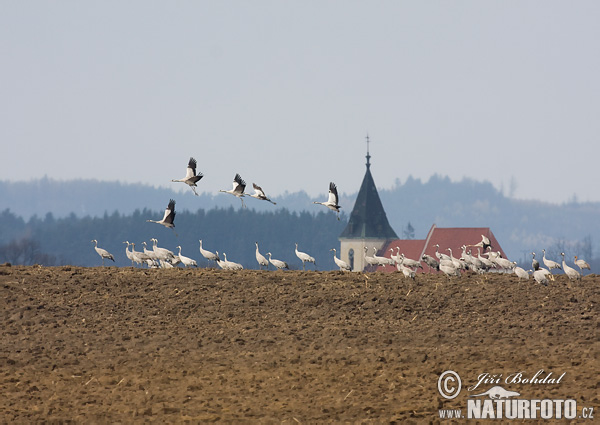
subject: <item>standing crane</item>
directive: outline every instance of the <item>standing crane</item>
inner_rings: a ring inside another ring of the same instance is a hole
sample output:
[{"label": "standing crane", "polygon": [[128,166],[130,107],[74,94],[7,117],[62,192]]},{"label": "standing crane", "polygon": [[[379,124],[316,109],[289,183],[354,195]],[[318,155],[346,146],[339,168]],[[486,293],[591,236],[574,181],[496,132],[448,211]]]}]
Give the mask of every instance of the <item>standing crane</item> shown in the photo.
[{"label": "standing crane", "polygon": [[199,196],[194,187],[197,187],[196,183],[203,177],[203,173],[196,173],[196,168],[197,164],[196,160],[192,157],[190,157],[187,168],[185,177],[181,179],[174,179],[170,181],[175,182],[181,182],[185,183],[190,186],[196,196]]},{"label": "standing crane", "polygon": [[351,271],[351,267],[344,261],[336,257],[336,250],[334,247],[333,249],[329,250],[334,252],[334,261],[336,265],[340,268],[340,271]]},{"label": "standing crane", "polygon": [[144,240],[142,243],[143,247],[143,252],[148,258],[147,263],[150,268],[158,268],[160,264],[159,259],[154,251],[147,248],[147,244]]},{"label": "standing crane", "polygon": [[256,251],[255,256],[261,270],[263,266],[267,268],[268,271],[269,262],[259,251],[259,246],[258,242],[255,242],[256,247]]},{"label": "standing crane", "polygon": [[214,261],[218,263],[220,260],[220,256],[219,258],[218,252],[214,253],[203,248],[202,244],[202,240],[199,240],[200,245],[199,248],[201,255],[206,259],[207,259],[209,265],[210,265],[210,261]]},{"label": "standing crane", "polygon": [[239,174],[236,174],[233,182],[233,186],[231,190],[220,190],[220,192],[232,194],[240,199],[243,207],[245,208],[244,202],[242,198],[245,196],[244,192],[246,185],[245,181],[241,177]]},{"label": "standing crane", "polygon": [[285,262],[280,260],[274,259],[272,259],[272,255],[269,251],[266,255],[269,257],[269,262],[274,265],[277,269],[281,270],[285,269],[289,269],[288,264]]},{"label": "standing crane", "polygon": [[330,181],[329,190],[329,194],[327,202],[319,202],[315,201],[314,204],[318,204],[323,205],[337,213],[337,219],[340,220],[339,211],[341,207],[338,203],[338,198],[339,200],[336,184]]},{"label": "standing crane", "polygon": [[127,257],[131,262],[132,263],[132,267],[134,267],[134,263],[135,259],[134,255],[130,249],[129,249],[131,244],[129,241],[125,241],[122,243],[126,244],[125,252]]},{"label": "standing crane", "polygon": [[262,188],[254,183],[253,182],[253,186],[255,193],[253,194],[249,194],[249,196],[257,199],[267,201],[275,205],[277,204],[266,196]]},{"label": "standing crane", "polygon": [[543,262],[549,270],[551,270],[555,268],[561,269],[561,268],[560,264],[552,260],[547,259],[546,256],[546,252],[544,248],[543,251]]},{"label": "standing crane", "polygon": [[515,275],[519,278],[519,282],[522,279],[528,280],[530,276],[528,271],[527,271],[520,267],[516,266],[514,269],[514,271]]},{"label": "standing crane", "polygon": [[171,263],[171,264],[175,262],[176,258],[174,253],[166,248],[158,247],[158,240],[155,238],[150,239],[153,243],[153,251],[157,259],[164,263],[165,262]]},{"label": "standing crane", "polygon": [[412,269],[420,268],[423,269],[423,268],[420,261],[415,260],[405,257],[404,253],[400,254],[401,259],[400,264]]},{"label": "standing crane", "polygon": [[432,271],[432,269],[437,270],[439,270],[439,262],[434,258],[427,254],[422,255],[422,261],[426,263],[428,265],[430,274]]},{"label": "standing crane", "polygon": [[106,260],[104,259],[109,259],[115,262],[113,255],[111,254],[106,250],[98,247],[98,241],[94,239],[91,242],[95,243],[95,250],[102,259],[102,263],[103,267],[105,265],[104,261]]},{"label": "standing crane", "polygon": [[131,250],[134,260],[142,266],[145,264],[149,266],[151,265],[152,261],[152,259],[144,252],[139,252],[135,250],[135,243],[131,243],[132,248]]},{"label": "standing crane", "polygon": [[298,251],[298,243],[295,243],[296,248],[295,249],[296,256],[302,261],[303,265],[303,270],[305,270],[305,264],[306,262],[313,263],[315,266],[315,270],[316,268],[316,263],[314,258],[308,254],[300,251]]},{"label": "standing crane", "polygon": [[562,266],[563,270],[568,277],[569,279],[573,280],[573,279],[577,280],[581,280],[581,274],[577,271],[566,264],[565,259],[565,254],[564,251],[561,255],[563,259],[562,262]]},{"label": "standing crane", "polygon": [[231,261],[228,260],[225,252],[223,252],[224,260],[225,265],[226,263],[226,268],[229,270],[242,270],[243,268],[243,266],[241,264]]},{"label": "standing crane", "polygon": [[165,210],[164,215],[162,219],[158,221],[149,219],[145,221],[149,222],[156,223],[172,229],[175,227],[174,223],[174,219],[176,214],[175,209],[175,201],[171,198]]},{"label": "standing crane", "polygon": [[363,247],[364,251],[364,259],[367,264],[372,266],[376,266],[379,265],[379,261],[373,257],[372,256],[368,256],[368,252],[367,254],[368,248],[365,246]]},{"label": "standing crane", "polygon": [[535,252],[533,252],[531,253],[533,257],[532,260],[532,265],[533,271],[535,271],[539,270],[540,265],[538,260],[534,257],[536,256]]},{"label": "standing crane", "polygon": [[181,254],[181,250],[182,250],[181,246],[177,246],[176,249],[177,247],[179,251],[178,253],[178,257],[180,261],[186,268],[189,267],[197,267],[197,262],[194,260]]},{"label": "standing crane", "polygon": [[586,269],[591,270],[591,268],[589,264],[584,260],[582,259],[578,259],[578,255],[574,257],[574,262],[580,269],[583,273],[583,269]]}]

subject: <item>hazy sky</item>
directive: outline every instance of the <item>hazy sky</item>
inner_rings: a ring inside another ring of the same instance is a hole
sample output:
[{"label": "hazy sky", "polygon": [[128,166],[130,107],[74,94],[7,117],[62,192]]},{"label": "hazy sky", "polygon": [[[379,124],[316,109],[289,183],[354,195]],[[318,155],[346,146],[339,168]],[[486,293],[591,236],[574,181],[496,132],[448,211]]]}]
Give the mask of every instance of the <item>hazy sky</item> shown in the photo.
[{"label": "hazy sky", "polygon": [[576,195],[579,201],[600,201],[600,143],[600,3],[596,1],[194,1],[0,1],[0,137],[4,148],[0,157],[0,180],[18,181],[46,176],[57,179],[91,178],[177,187],[170,179],[183,177],[189,156],[194,156],[205,177],[199,184],[199,192],[229,189],[235,173],[262,186],[272,198],[286,191],[306,190],[310,195],[326,194],[329,181],[336,181],[340,192],[357,192],[364,173],[365,137],[370,135],[374,179],[380,188],[390,188],[410,175],[425,181],[435,173],[459,180],[465,177],[489,181],[508,194],[511,178],[516,184],[515,197],[563,203]]}]

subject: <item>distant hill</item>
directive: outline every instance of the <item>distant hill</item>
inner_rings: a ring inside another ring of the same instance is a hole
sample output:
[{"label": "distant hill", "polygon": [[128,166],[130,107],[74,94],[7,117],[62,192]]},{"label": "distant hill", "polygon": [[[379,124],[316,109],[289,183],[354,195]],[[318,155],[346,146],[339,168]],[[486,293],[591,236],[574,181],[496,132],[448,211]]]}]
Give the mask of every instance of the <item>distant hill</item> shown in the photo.
[{"label": "distant hill", "polygon": [[[24,182],[0,181],[0,211],[7,209],[26,220],[34,216],[43,217],[50,212],[56,219],[74,214],[78,217],[101,217],[106,213],[111,214],[116,211],[122,214],[131,214],[135,211],[147,208],[155,210],[164,209],[171,198],[176,199],[178,212],[186,210],[194,212],[200,209],[227,208],[231,206],[238,208],[241,204],[239,200],[228,194],[217,193],[213,194],[205,193],[196,196],[186,186],[180,185],[184,190],[177,190],[140,184],[132,184],[94,180],[75,180],[63,181],[46,178]],[[306,210],[317,212],[323,208],[312,204],[315,199],[310,198],[305,192],[286,193],[273,199],[277,202],[276,206],[267,202],[246,198],[248,207],[257,211],[273,211],[282,207],[292,211],[300,212]],[[351,199],[342,198],[343,205],[353,205],[355,194]]]},{"label": "distant hill", "polygon": [[600,228],[597,224],[600,217],[600,203],[578,203],[554,204],[537,201],[513,199],[505,196],[490,183],[465,179],[460,182],[451,182],[449,178],[435,175],[426,182],[409,177],[405,182],[387,190],[380,190],[380,195],[390,223],[400,237],[410,221],[415,230],[415,238],[424,238],[433,223],[440,227],[489,227],[511,260],[531,264],[531,252],[535,251],[540,259],[542,255],[541,250],[545,248],[549,257],[560,262],[560,252],[564,251],[571,262],[574,254],[587,259],[591,259],[597,243],[600,239]]},{"label": "distant hill", "polygon": [[[455,183],[446,177],[435,175],[425,182],[410,177],[402,183],[398,180],[392,188],[378,190],[390,223],[400,237],[409,224],[414,227],[414,238],[424,238],[433,223],[441,227],[490,227],[510,258],[517,261],[530,262],[532,250],[540,256],[542,248],[546,249],[549,256],[558,261],[561,250],[569,256],[576,255],[587,259],[592,257],[600,236],[600,228],[597,224],[600,214],[600,203],[577,203],[553,204],[530,200],[518,200],[507,197],[490,183],[466,179]],[[61,181],[44,178],[28,182],[16,182],[0,181],[0,211],[6,210],[28,221],[33,215],[43,219],[49,212],[54,218],[63,218],[72,214],[77,217],[102,217],[117,212],[121,215],[130,215],[146,208],[152,211],[162,211],[170,198],[177,199],[177,211],[207,211],[217,208],[239,208],[241,202],[230,195],[203,193],[197,197],[189,190],[178,191],[166,188],[157,188],[146,185],[92,180]],[[298,213],[305,211],[316,213],[322,209],[311,204],[315,200],[303,192],[284,194],[274,198],[277,206],[251,199],[246,200],[250,210],[260,212],[275,212],[282,208]],[[351,211],[356,194],[346,194],[340,201],[346,215]]]}]

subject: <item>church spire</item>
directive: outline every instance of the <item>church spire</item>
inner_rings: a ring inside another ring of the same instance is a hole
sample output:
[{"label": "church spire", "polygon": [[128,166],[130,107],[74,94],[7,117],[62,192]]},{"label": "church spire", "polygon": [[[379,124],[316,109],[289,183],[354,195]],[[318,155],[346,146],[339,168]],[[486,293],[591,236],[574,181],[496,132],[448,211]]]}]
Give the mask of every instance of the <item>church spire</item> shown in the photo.
[{"label": "church spire", "polygon": [[369,145],[370,141],[368,133],[366,137],[367,149],[367,153],[366,158],[367,160],[366,165],[367,169],[370,169],[370,159],[371,157],[369,151]]},{"label": "church spire", "polygon": [[347,225],[340,237],[344,239],[354,238],[358,239],[375,238],[385,240],[394,239],[398,238],[388,221],[385,211],[383,207],[370,170],[370,157],[369,148],[370,140],[368,134],[366,140],[367,144],[366,167],[366,171]]}]

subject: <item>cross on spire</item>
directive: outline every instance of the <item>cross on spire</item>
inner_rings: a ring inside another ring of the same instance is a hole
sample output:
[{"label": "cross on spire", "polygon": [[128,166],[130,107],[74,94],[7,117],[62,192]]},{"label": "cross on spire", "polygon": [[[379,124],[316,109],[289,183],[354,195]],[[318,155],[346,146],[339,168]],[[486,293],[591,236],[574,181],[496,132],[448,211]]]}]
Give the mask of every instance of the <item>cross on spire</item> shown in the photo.
[{"label": "cross on spire", "polygon": [[367,154],[366,156],[367,162],[366,164],[368,170],[370,167],[370,159],[371,157],[369,153],[369,145],[370,141],[368,133],[366,137],[367,149]]}]

